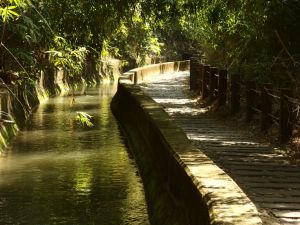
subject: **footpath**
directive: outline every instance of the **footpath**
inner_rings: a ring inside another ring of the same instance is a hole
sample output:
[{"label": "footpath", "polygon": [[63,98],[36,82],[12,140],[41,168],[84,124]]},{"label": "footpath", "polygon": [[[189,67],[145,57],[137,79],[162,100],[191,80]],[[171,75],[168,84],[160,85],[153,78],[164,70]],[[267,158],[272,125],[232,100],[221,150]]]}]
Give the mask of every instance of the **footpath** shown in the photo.
[{"label": "footpath", "polygon": [[186,133],[189,139],[222,169],[238,184],[253,202],[256,206],[261,214],[264,224],[269,225],[285,224],[290,225],[300,224],[300,166],[294,165],[278,150],[274,149],[267,143],[260,143],[253,140],[247,132],[237,132],[206,112],[195,99],[191,99],[189,95],[189,88],[188,84],[189,76],[189,72],[179,72],[181,73],[166,74],[162,75],[160,79],[148,83],[140,84],[144,91],[149,95],[157,102],[163,105],[166,111]]}]

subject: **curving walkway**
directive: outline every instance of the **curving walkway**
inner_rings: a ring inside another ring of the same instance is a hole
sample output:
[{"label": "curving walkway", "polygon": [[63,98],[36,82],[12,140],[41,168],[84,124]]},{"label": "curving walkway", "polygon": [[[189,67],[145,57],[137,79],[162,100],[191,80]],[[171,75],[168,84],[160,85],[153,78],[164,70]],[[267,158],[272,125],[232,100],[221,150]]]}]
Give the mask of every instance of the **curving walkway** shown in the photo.
[{"label": "curving walkway", "polygon": [[254,141],[244,132],[237,132],[227,127],[219,121],[206,114],[196,101],[189,98],[188,81],[189,73],[185,72],[163,75],[161,79],[140,85],[153,99],[164,106],[167,113],[169,113],[183,129],[194,144],[212,159],[216,164],[230,175],[256,205],[261,214],[261,217],[265,224],[269,225],[284,224],[300,224],[300,167],[290,164],[280,152],[273,149],[266,144],[258,143]]}]

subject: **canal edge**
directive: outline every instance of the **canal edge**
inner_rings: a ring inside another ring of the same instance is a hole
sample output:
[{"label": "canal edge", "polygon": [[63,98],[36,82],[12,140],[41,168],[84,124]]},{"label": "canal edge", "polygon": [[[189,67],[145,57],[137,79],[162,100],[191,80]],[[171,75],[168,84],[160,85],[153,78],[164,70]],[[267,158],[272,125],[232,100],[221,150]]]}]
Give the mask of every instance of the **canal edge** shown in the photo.
[{"label": "canal edge", "polygon": [[[217,166],[199,149],[195,148],[182,130],[176,125],[159,104],[155,102],[152,98],[145,94],[137,84],[148,79],[153,79],[152,73],[156,76],[160,74],[182,70],[186,70],[189,66],[187,61],[152,65],[132,70],[126,73],[120,78],[118,86],[118,91],[112,102],[112,110],[124,128],[132,143],[138,137],[141,143],[141,139],[148,148],[142,151],[154,151],[149,154],[155,159],[157,170],[161,171],[160,175],[177,205],[181,205],[185,219],[190,224],[219,224],[234,225],[241,224],[250,225],[263,224],[256,207],[246,195],[232,179],[222,170]],[[142,143],[137,144],[141,150]],[[135,147],[135,155],[139,154]],[[138,132],[132,133],[135,128]],[[131,130],[131,134],[127,133]]]}]

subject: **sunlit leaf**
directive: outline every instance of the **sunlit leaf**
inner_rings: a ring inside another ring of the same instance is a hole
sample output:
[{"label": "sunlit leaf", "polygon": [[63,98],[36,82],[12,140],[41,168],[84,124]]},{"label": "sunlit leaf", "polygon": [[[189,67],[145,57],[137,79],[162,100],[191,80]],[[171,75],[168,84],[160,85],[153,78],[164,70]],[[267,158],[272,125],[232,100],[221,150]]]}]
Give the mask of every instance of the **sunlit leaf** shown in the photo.
[{"label": "sunlit leaf", "polygon": [[88,127],[92,127],[95,125],[91,122],[92,116],[84,112],[75,112],[77,113],[76,118],[77,121],[84,125]]}]

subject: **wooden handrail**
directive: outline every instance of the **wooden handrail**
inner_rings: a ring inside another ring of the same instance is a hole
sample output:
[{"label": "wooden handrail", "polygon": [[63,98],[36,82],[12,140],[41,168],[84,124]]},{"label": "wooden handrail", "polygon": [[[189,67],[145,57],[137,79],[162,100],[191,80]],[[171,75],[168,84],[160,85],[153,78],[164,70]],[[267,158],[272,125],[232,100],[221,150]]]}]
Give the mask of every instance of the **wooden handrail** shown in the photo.
[{"label": "wooden handrail", "polygon": [[[254,81],[250,82],[245,82],[241,80],[240,75],[236,74],[231,74],[228,80],[227,71],[225,70],[220,70],[217,68],[206,65],[195,58],[191,60],[190,72],[191,70],[191,77],[190,81],[191,89],[200,95],[201,99],[208,99],[207,102],[212,103],[217,102],[219,106],[224,106],[228,101],[231,114],[238,113],[241,109],[241,104],[245,104],[246,120],[248,123],[252,120],[254,115],[258,113],[260,114],[260,122],[261,130],[267,130],[274,122],[280,124],[280,135],[279,139],[283,143],[288,141],[292,134],[293,126],[296,120],[293,109],[300,106],[300,99],[293,97],[291,89],[275,89],[269,84],[265,84],[259,89]],[[243,102],[241,97],[242,93],[245,93],[245,103]],[[279,112],[274,112],[276,103],[279,107]],[[280,117],[274,116],[279,113]]]}]

